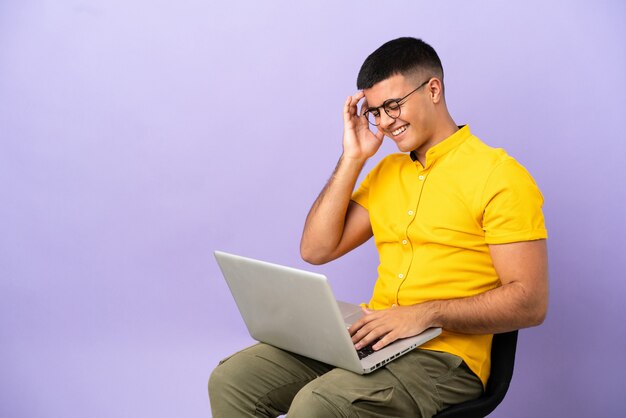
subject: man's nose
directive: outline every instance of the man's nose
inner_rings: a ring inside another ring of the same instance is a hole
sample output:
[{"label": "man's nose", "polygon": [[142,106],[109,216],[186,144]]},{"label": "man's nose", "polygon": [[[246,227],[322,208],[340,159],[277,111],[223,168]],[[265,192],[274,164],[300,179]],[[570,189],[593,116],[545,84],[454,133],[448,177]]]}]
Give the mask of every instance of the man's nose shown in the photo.
[{"label": "man's nose", "polygon": [[380,122],[379,126],[383,128],[387,128],[392,125],[395,121],[395,118],[390,117],[385,111],[382,111],[380,115]]}]

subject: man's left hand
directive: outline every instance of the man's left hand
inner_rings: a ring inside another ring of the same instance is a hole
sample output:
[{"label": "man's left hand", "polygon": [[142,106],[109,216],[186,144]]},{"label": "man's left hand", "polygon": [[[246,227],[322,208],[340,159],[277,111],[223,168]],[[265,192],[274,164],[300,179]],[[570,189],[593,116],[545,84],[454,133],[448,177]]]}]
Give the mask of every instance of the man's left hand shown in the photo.
[{"label": "man's left hand", "polygon": [[388,309],[380,310],[374,310],[363,308],[364,316],[354,323],[349,329],[349,331],[356,349],[360,349],[376,341],[377,341],[373,346],[373,350],[378,350],[400,338],[406,338],[419,334],[432,325],[427,322],[429,317],[428,313],[427,304],[393,307]]}]

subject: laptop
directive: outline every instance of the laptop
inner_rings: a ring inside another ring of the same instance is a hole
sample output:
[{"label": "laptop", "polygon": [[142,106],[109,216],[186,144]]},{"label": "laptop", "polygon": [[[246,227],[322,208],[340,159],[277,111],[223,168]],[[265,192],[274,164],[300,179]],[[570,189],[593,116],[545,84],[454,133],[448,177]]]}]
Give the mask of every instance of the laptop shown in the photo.
[{"label": "laptop", "polygon": [[431,328],[416,336],[399,340],[379,350],[365,349],[359,354],[353,344],[347,328],[364,314],[358,305],[335,300],[327,279],[324,275],[261,261],[215,250],[216,259],[252,338],[258,341],[344,369],[360,374],[366,374],[375,370],[437,336],[441,333],[441,328]]}]

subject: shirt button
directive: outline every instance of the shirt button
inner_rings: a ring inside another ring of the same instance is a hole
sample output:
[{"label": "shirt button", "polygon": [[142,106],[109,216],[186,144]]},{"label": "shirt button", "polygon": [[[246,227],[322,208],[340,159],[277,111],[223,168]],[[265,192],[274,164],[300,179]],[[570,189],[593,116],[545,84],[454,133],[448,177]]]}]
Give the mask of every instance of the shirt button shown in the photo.
[{"label": "shirt button", "polygon": [[420,181],[423,181],[425,177],[423,176],[425,175],[419,175],[419,177],[418,177]]},{"label": "shirt button", "polygon": [[411,216],[415,213],[411,210],[409,210],[408,213],[409,216]]},{"label": "shirt button", "polygon": [[391,307],[394,308],[398,306],[396,304],[392,304]]},{"label": "shirt button", "polygon": [[402,240],[402,244],[405,245],[409,244],[408,243],[408,241],[406,240]]},{"label": "shirt button", "polygon": [[398,273],[398,278],[402,279],[404,276],[401,272],[399,275]]}]

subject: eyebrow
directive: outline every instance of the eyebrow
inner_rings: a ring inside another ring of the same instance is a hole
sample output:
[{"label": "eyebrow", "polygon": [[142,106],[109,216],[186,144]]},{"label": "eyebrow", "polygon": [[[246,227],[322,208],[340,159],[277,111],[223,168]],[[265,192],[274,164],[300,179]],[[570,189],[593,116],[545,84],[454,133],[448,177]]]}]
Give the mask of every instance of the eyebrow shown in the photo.
[{"label": "eyebrow", "polygon": [[392,101],[398,102],[403,99],[401,98],[392,98],[385,100],[380,106],[376,106],[376,107],[373,106],[366,108],[366,111],[377,110],[380,108],[386,106],[384,105]]}]

